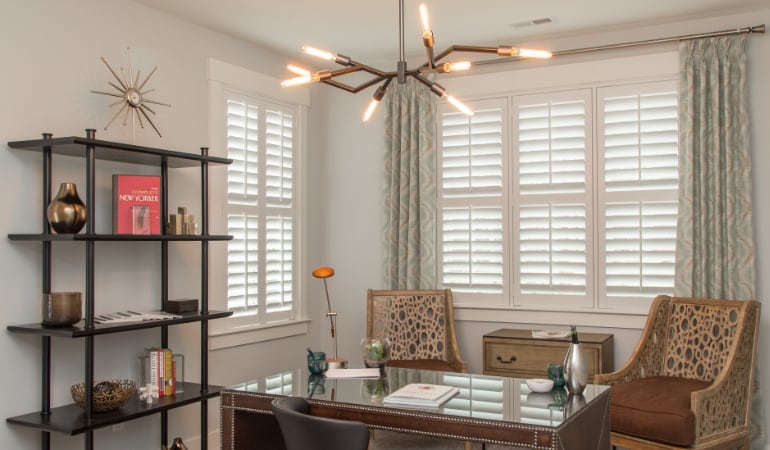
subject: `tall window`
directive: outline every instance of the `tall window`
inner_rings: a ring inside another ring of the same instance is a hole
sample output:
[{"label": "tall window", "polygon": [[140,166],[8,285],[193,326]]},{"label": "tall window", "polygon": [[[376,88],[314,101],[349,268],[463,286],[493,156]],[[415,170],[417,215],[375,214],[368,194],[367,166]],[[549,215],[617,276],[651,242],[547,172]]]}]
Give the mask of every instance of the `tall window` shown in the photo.
[{"label": "tall window", "polygon": [[294,276],[296,272],[294,179],[295,129],[296,107],[284,105],[228,92],[226,96],[227,156],[233,160],[227,171],[227,230],[234,238],[228,243],[227,258],[227,308],[240,315],[255,314],[261,322],[292,318],[295,310]]},{"label": "tall window", "polygon": [[527,95],[514,95],[470,102],[476,113],[470,119],[446,107],[438,117],[441,138],[439,164],[441,185],[439,202],[440,238],[440,274],[443,285],[453,289],[460,304],[484,306],[593,309],[614,308],[633,309],[658,294],[673,292],[677,199],[677,95],[674,81],[579,88]]}]

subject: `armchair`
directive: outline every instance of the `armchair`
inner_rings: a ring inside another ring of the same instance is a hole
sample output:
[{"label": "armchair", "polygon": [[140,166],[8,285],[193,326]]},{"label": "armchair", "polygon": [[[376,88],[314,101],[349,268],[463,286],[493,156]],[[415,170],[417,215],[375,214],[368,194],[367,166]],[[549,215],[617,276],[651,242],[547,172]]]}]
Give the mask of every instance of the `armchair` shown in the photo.
[{"label": "armchair", "polygon": [[624,367],[614,373],[594,375],[595,384],[610,384],[611,440],[614,447],[651,449],[748,447],[751,403],[760,306],[757,301],[741,301],[677,298],[658,296],[652,304],[646,324],[635,350]]},{"label": "armchair", "polygon": [[389,366],[459,372],[467,372],[467,367],[459,353],[455,331],[452,296],[451,289],[437,290],[368,290],[367,302],[367,336],[386,336],[390,338],[392,346]]}]

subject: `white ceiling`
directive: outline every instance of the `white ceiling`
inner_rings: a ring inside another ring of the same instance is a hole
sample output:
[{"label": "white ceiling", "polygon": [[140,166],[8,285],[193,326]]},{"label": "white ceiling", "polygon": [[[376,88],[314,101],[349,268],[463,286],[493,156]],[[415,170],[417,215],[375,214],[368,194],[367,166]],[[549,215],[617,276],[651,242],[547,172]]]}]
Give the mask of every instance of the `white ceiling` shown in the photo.
[{"label": "white ceiling", "polygon": [[[404,0],[405,32],[405,50],[407,56],[423,55],[418,8],[420,3],[425,3],[429,10],[438,52],[454,44],[479,45],[515,45],[521,42],[537,42],[538,38],[613,29],[633,25],[657,23],[745,11],[768,5],[767,0],[476,0]],[[326,50],[343,54],[361,62],[398,59],[398,32],[399,0],[133,0],[140,3],[195,23],[289,55],[298,53],[302,45],[311,45]],[[550,18],[553,22],[542,25],[520,25],[540,18]]]}]

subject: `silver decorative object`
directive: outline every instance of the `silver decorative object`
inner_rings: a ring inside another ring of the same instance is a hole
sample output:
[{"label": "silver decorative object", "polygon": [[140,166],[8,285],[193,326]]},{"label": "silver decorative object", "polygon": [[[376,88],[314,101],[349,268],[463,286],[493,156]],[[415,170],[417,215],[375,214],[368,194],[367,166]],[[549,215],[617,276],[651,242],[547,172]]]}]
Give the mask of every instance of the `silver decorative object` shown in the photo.
[{"label": "silver decorative object", "polygon": [[112,82],[108,82],[110,86],[114,88],[117,92],[91,91],[93,93],[115,97],[121,99],[109,105],[111,109],[113,106],[122,105],[121,107],[104,128],[105,130],[123,113],[123,126],[127,124],[129,113],[131,116],[131,121],[132,131],[134,128],[134,121],[137,120],[142,128],[144,128],[143,118],[151,125],[159,137],[163,137],[147,113],[156,114],[147,104],[152,104],[170,107],[170,104],[159,102],[147,98],[147,94],[152,93],[154,89],[144,89],[147,83],[157,69],[157,65],[142,82],[140,78],[140,71],[137,71],[135,77],[132,71],[130,60],[130,48],[129,51],[129,57],[128,74],[123,79],[118,75],[102,56],[101,59],[113,75],[118,84]]},{"label": "silver decorative object", "polygon": [[571,327],[572,342],[569,347],[564,360],[564,377],[566,384],[566,388],[571,395],[575,395],[582,394],[588,382],[588,377],[589,371],[588,362],[584,355],[580,344],[575,326]]},{"label": "silver decorative object", "polygon": [[74,183],[65,182],[61,184],[58,193],[48,206],[46,211],[49,223],[56,233],[61,234],[74,234],[79,232],[85,224],[87,219],[87,210],[85,205],[78,195],[77,189]]}]

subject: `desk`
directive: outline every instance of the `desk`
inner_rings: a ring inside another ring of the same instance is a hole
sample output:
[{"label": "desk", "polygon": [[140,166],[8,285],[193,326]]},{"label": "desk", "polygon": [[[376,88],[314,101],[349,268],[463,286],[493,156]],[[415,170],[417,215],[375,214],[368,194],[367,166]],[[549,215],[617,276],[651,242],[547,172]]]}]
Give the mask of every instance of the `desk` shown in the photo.
[{"label": "desk", "polygon": [[[280,431],[271,411],[271,401],[276,397],[292,395],[307,398],[313,415],[366,422],[370,428],[433,436],[440,438],[519,446],[536,449],[553,449],[586,450],[609,449],[609,391],[607,386],[589,385],[583,395],[567,397],[566,391],[540,394],[531,393],[522,379],[495,376],[438,372],[399,368],[385,368],[381,379],[327,379],[320,377],[309,377],[304,369],[292,370],[232,386],[221,391],[220,421],[223,450],[271,449],[282,450],[284,446]],[[437,411],[383,407],[381,400],[385,393],[394,391],[403,385],[414,382],[452,385],[460,387],[460,394],[447,402]]]}]

